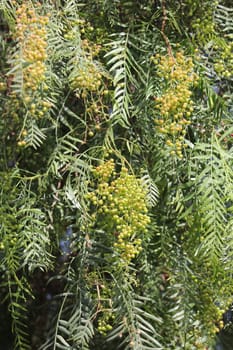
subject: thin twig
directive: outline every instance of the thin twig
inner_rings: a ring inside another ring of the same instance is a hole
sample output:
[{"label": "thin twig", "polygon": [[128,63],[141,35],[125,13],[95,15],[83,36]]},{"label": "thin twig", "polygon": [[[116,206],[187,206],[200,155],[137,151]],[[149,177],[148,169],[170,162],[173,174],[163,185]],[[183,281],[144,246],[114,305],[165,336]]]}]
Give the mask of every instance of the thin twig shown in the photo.
[{"label": "thin twig", "polygon": [[172,53],[172,48],[169,40],[165,33],[165,29],[167,18],[167,14],[165,0],[161,0],[161,1],[163,16],[161,31],[161,33],[163,37],[167,47],[168,55],[173,58],[174,58],[173,54]]}]

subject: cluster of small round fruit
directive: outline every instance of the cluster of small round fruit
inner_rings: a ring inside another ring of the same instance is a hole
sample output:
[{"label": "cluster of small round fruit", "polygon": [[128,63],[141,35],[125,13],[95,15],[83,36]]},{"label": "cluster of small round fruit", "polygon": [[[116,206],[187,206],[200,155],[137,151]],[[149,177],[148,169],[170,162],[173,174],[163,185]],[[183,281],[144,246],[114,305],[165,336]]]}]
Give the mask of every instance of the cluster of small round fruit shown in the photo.
[{"label": "cluster of small round fruit", "polygon": [[[78,39],[78,41],[81,45],[81,47],[85,52],[87,54],[92,58],[93,58],[99,54],[101,47],[102,46],[94,42],[90,42],[89,38],[94,30],[90,23],[85,20],[85,19],[80,18],[72,21],[68,21],[70,22],[65,24],[67,24],[67,28],[65,30],[64,35],[64,39],[70,41],[72,41]],[[98,27],[97,30],[98,32]]]},{"label": "cluster of small round fruit", "polygon": [[207,288],[204,282],[198,282],[200,293],[200,297],[202,308],[200,309],[198,317],[201,321],[205,328],[205,334],[212,340],[216,335],[224,326],[223,315],[228,307],[226,306],[231,304],[232,300],[222,293],[225,293],[220,286],[219,291],[218,297],[221,298],[221,293],[223,296],[222,302],[214,302],[215,298],[211,290]]},{"label": "cluster of small round fruit", "polygon": [[[42,117],[48,112],[52,105],[53,104],[46,99],[34,99],[29,96],[25,96],[25,101],[20,100],[16,94],[12,92],[9,99],[6,102],[4,106],[3,116],[6,120],[10,116],[14,121],[14,125],[18,125],[20,129],[21,121],[21,117],[22,113],[26,113],[29,112],[31,116],[38,118]],[[24,128],[20,133],[15,139],[17,139],[17,145],[20,147],[26,146],[27,142],[27,132]]]},{"label": "cluster of small round fruit", "polygon": [[187,345],[187,349],[190,350],[200,349],[201,350],[207,350],[206,343],[210,344],[208,345],[215,344],[216,334],[223,328],[224,324],[224,323],[221,318],[218,322],[218,324],[214,323],[213,318],[215,314],[208,313],[208,317],[211,317],[200,320],[200,316],[201,315],[197,314],[197,322],[193,321],[193,324],[197,324],[196,325],[194,329],[192,324],[192,328],[188,333],[186,338],[190,339],[191,343]]},{"label": "cluster of small round fruit", "polygon": [[128,263],[139,254],[142,249],[142,239],[138,237],[147,232],[147,226],[150,222],[146,202],[146,193],[141,183],[140,179],[129,173],[127,168],[123,166],[118,174],[115,170],[115,164],[112,158],[94,169],[94,173],[97,178],[97,185],[95,190],[88,193],[87,197],[95,207],[95,212],[93,218],[96,224],[100,223],[101,227],[110,233],[113,238],[113,244],[117,252],[121,257],[124,263]]},{"label": "cluster of small round fruit", "polygon": [[105,108],[105,106],[102,100],[100,95],[98,100],[97,102],[94,98],[91,102],[91,100],[88,101],[89,103],[86,109],[87,114],[91,117],[93,116],[95,117],[91,119],[97,120],[96,119],[102,120],[106,115]]},{"label": "cluster of small round fruit", "polygon": [[216,52],[215,57],[216,55],[214,66],[214,68],[217,74],[224,78],[228,78],[232,77],[233,73],[233,43],[231,42],[227,43],[226,40],[221,46],[217,44],[213,46],[214,51]]},{"label": "cluster of small round fruit", "polygon": [[27,135],[28,134],[26,129],[22,130],[22,131],[20,135],[20,139],[17,143],[17,144],[19,147],[23,147],[27,145],[25,144],[27,144],[25,139]]},{"label": "cluster of small round fruit", "polygon": [[73,20],[69,20],[69,21],[67,24],[68,26],[64,35],[64,38],[68,40],[71,40],[75,35],[75,30],[77,33],[77,28],[78,26],[78,31],[82,34],[86,33],[87,34],[94,31],[94,29],[90,23],[88,22],[83,18],[77,18]]},{"label": "cluster of small round fruit", "polygon": [[[28,2],[25,2],[16,9],[16,20],[15,37],[19,44],[20,50],[18,55],[23,61],[23,81],[24,97],[33,96],[34,94],[45,80],[46,67],[45,63],[47,56],[46,52],[47,44],[46,38],[47,34],[46,26],[49,20],[49,15],[38,15],[35,8]],[[25,101],[26,105],[27,101]]]},{"label": "cluster of small round fruit", "polygon": [[[94,61],[94,57],[98,56],[101,46],[98,44],[92,43],[88,38],[79,38],[81,51],[79,53],[75,63],[74,61],[74,68],[70,76],[70,80],[71,88],[79,92],[80,90],[85,92],[89,91],[93,92],[98,90],[102,82],[102,75],[101,70],[97,63]],[[69,38],[71,39],[77,37],[77,32],[83,34],[93,31],[93,27],[89,23],[82,19],[79,19],[74,22],[69,30],[69,35],[65,34],[64,38]],[[78,31],[76,27],[78,27]]]},{"label": "cluster of small round fruit", "polygon": [[189,24],[191,24],[191,28],[192,36],[196,42],[200,45],[204,45],[210,42],[214,37],[216,33],[216,27],[214,19],[217,6],[218,6],[219,0],[207,0],[203,2],[202,0],[195,1],[191,0],[188,0],[189,13],[190,15],[189,20]]},{"label": "cluster of small round fruit", "polygon": [[197,75],[194,71],[194,65],[192,60],[190,57],[186,57],[182,51],[178,51],[174,57],[169,55],[163,56],[158,54],[151,59],[157,66],[157,74],[161,79],[161,86],[163,87],[161,95],[155,98],[156,106],[156,112],[158,116],[155,120],[158,132],[165,135],[166,144],[169,148],[172,155],[176,155],[182,159],[182,148],[185,147],[184,140],[184,136],[186,132],[186,126],[190,124],[190,117],[193,111],[193,102],[191,99],[191,87],[196,83],[198,79]]},{"label": "cluster of small round fruit", "polygon": [[98,56],[99,53],[101,49],[101,46],[99,44],[91,43],[87,39],[83,39],[81,44],[84,51],[88,53],[91,58],[93,58],[97,56]]},{"label": "cluster of small round fruit", "polygon": [[4,110],[3,115],[5,118],[6,120],[10,116],[14,119],[14,123],[18,123],[20,119],[19,116],[19,111],[22,107],[22,104],[20,100],[18,99],[16,94],[15,93],[11,93],[10,98],[6,100],[6,102],[4,106]]},{"label": "cluster of small round fruit", "polygon": [[115,167],[115,163],[113,159],[112,158],[105,162],[104,162],[95,168],[93,170],[93,174],[97,176],[99,176],[97,177],[103,181],[101,182],[105,181],[109,181],[112,175],[115,176],[116,176]]},{"label": "cluster of small round fruit", "polygon": [[102,80],[102,75],[99,68],[95,63],[94,61],[87,57],[83,57],[83,58],[77,60],[77,67],[72,75],[71,80],[71,87],[73,90],[96,91],[98,90],[101,84]]},{"label": "cluster of small round fruit", "polygon": [[[15,93],[12,93],[9,98],[5,102],[2,114],[7,126],[7,135],[8,133],[7,139],[17,143],[17,146],[21,147],[26,145],[26,143],[24,139],[22,139],[22,133],[20,137],[21,138],[19,138],[15,129],[16,125],[18,127],[21,123],[20,112],[23,108],[22,103],[17,97]],[[14,121],[13,126],[14,124],[14,129],[12,126],[12,120]]]},{"label": "cluster of small round fruit", "polygon": [[52,105],[52,103],[48,101],[48,100],[44,98],[44,99],[38,96],[33,98],[29,96],[26,96],[24,100],[24,102],[26,105],[27,109],[31,116],[33,116],[37,118],[42,118],[50,109]]},{"label": "cluster of small round fruit", "polygon": [[107,84],[105,85],[102,84],[100,89],[99,89],[97,95],[96,93],[92,94],[88,94],[86,90],[81,93],[81,97],[86,100],[85,101],[86,106],[85,111],[86,116],[87,116],[90,121],[94,122],[96,131],[99,131],[101,128],[101,123],[104,121],[109,119],[110,111],[109,104],[111,95],[111,91],[108,89]]},{"label": "cluster of small round fruit", "polygon": [[215,25],[213,21],[213,17],[210,13],[210,15],[208,15],[204,18],[196,18],[195,21],[192,22],[192,28],[194,29],[196,38],[199,44],[205,44],[212,39],[215,35]]},{"label": "cluster of small round fruit", "polygon": [[112,326],[111,323],[114,318],[114,316],[111,311],[105,312],[107,311],[105,311],[102,317],[98,319],[98,326],[97,328],[100,334],[105,335],[110,331],[112,330]]},{"label": "cluster of small round fruit", "polygon": [[[224,310],[219,309],[216,305],[212,305],[212,307],[210,307],[206,310],[203,321],[207,328],[207,334],[208,334],[210,338],[215,337],[216,333],[217,333],[223,328],[224,324],[222,319],[224,311]],[[214,319],[214,323],[213,321]]]}]

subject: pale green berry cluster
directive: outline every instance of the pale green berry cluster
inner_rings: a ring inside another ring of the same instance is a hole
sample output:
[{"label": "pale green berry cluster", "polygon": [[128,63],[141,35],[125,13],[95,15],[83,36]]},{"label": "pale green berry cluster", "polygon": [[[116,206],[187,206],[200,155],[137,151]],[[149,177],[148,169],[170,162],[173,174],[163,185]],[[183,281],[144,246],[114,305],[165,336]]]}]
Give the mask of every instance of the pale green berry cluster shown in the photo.
[{"label": "pale green berry cluster", "polygon": [[[99,65],[95,62],[94,57],[98,56],[101,46],[97,44],[93,43],[86,38],[80,38],[80,51],[73,63],[74,65],[69,79],[71,88],[79,94],[80,90],[84,95],[88,92],[93,92],[98,91],[100,87],[102,82],[102,73]],[[69,33],[73,33],[74,34],[69,34],[69,38],[75,37],[77,30],[77,26],[78,24],[81,33],[85,33],[85,27],[89,32],[90,28],[95,29],[83,20],[79,20],[75,22],[73,27]],[[65,37],[67,38],[68,33]]]},{"label": "pale green berry cluster", "polygon": [[[9,95],[13,105],[16,98],[20,100],[20,114],[23,114],[22,111],[34,118],[40,118],[45,116],[52,105],[43,97],[43,93],[48,91],[48,86],[46,83],[46,74],[47,70],[46,66],[47,54],[47,27],[49,20],[50,14],[44,15],[39,15],[41,5],[38,1],[34,6],[30,1],[26,1],[17,7],[16,12],[15,30],[13,36],[16,43],[17,50],[14,55],[14,59],[16,60],[20,59],[21,65],[20,65],[22,80],[22,94],[16,93],[9,85]],[[12,85],[18,80],[18,72],[16,69],[16,73],[12,75]],[[11,114],[15,117],[17,117],[17,111],[14,107]]]},{"label": "pale green berry cluster", "polygon": [[45,62],[47,57],[46,51],[47,45],[47,31],[46,26],[49,20],[49,15],[43,16],[39,16],[36,12],[34,8],[28,0],[19,6],[16,12],[16,28],[15,37],[20,47],[22,59],[23,59],[24,63],[23,73],[24,77],[24,92],[26,96],[31,95],[31,92],[36,91],[45,80],[45,76],[46,68]]},{"label": "pale green berry cluster", "polygon": [[121,257],[124,262],[128,263],[139,254],[142,249],[142,238],[143,234],[147,233],[147,227],[150,222],[146,201],[146,192],[142,185],[140,180],[130,173],[126,167],[122,166],[121,170],[118,174],[115,170],[115,164],[113,158],[94,168],[94,173],[97,179],[97,184],[96,189],[88,193],[87,197],[94,207],[94,212],[92,216],[95,224],[99,224],[109,232],[113,238],[113,244],[116,251]]},{"label": "pale green berry cluster", "polygon": [[232,42],[228,43],[229,42],[225,41],[221,44],[223,45],[216,44],[213,48],[215,52],[215,56],[216,56],[214,64],[214,68],[216,72],[220,77],[227,78],[232,78],[233,73],[233,44]]},{"label": "pale green berry cluster", "polygon": [[92,60],[85,58],[84,59],[78,60],[77,61],[77,67],[75,70],[75,76],[71,76],[71,88],[74,90],[79,90],[96,91],[98,90],[101,84],[102,79],[102,75],[99,69],[96,64]]},{"label": "pale green berry cluster", "polygon": [[112,326],[111,324],[114,318],[114,314],[113,316],[112,312],[104,312],[103,316],[102,317],[98,319],[98,326],[97,328],[100,334],[105,335],[110,331],[112,330]]},{"label": "pale green berry cluster", "polygon": [[171,154],[175,154],[182,159],[182,148],[185,147],[184,140],[184,136],[186,132],[186,127],[191,123],[190,118],[193,111],[193,102],[191,99],[191,87],[197,82],[198,78],[194,70],[194,65],[192,60],[190,57],[186,57],[182,51],[178,51],[174,57],[168,55],[164,56],[158,55],[152,57],[152,61],[157,65],[157,74],[161,79],[162,90],[160,96],[155,96],[155,101],[156,115],[155,122],[159,133],[164,135],[164,138]]}]

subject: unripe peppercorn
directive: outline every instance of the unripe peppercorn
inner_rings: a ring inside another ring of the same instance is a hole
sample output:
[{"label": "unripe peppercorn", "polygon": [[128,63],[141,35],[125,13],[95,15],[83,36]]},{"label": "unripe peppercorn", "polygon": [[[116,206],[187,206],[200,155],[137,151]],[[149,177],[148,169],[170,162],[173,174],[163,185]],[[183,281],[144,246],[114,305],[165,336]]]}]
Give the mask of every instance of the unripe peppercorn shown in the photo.
[{"label": "unripe peppercorn", "polygon": [[114,160],[110,159],[92,170],[97,179],[97,185],[95,190],[89,193],[87,197],[95,207],[95,212],[98,216],[95,216],[96,223],[101,222],[101,227],[108,231],[110,235],[114,237],[117,231],[117,238],[114,244],[115,249],[121,257],[122,261],[127,264],[141,252],[142,248],[142,239],[138,236],[147,233],[146,228],[150,221],[146,204],[146,193],[139,179],[138,179],[132,174],[130,174],[127,168],[123,166],[120,172],[116,174]]},{"label": "unripe peppercorn", "polygon": [[193,69],[193,63],[191,58],[185,56],[182,51],[178,51],[174,57],[168,56],[159,56],[158,54],[154,60],[157,66],[157,75],[163,79],[161,84],[164,85],[164,89],[161,94],[162,95],[155,98],[155,103],[156,113],[160,116],[154,120],[157,127],[157,131],[162,134],[164,134],[165,142],[169,149],[171,154],[176,155],[180,158],[182,158],[182,154],[181,150],[183,147],[183,141],[177,145],[176,141],[179,136],[185,133],[185,125],[189,125],[190,121],[183,118],[190,118],[193,111],[193,108],[191,98],[191,88],[196,82],[198,78]]}]

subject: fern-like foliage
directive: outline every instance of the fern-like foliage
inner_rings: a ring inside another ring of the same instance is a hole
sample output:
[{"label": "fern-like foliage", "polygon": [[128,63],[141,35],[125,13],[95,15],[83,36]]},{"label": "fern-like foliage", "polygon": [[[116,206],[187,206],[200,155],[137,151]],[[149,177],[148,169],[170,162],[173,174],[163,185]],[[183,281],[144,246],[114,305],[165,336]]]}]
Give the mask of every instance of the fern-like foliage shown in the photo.
[{"label": "fern-like foliage", "polygon": [[233,22],[232,17],[233,13],[233,9],[229,7],[224,6],[220,4],[217,6],[217,10],[215,14],[217,24],[219,25],[221,29],[224,33],[229,39],[232,39],[233,35]]},{"label": "fern-like foliage", "polygon": [[141,180],[142,180],[142,184],[145,188],[147,193],[147,201],[149,206],[152,207],[156,205],[158,200],[159,195],[159,191],[158,188],[150,176],[148,172],[145,172],[142,177]]},{"label": "fern-like foliage", "polygon": [[108,59],[107,63],[110,68],[108,69],[113,76],[114,94],[113,105],[113,109],[111,114],[111,118],[114,124],[120,124],[125,127],[129,125],[129,121],[133,114],[133,110],[132,101],[130,96],[132,92],[138,85],[138,79],[143,81],[145,78],[145,73],[142,68],[137,62],[132,51],[132,46],[135,50],[135,46],[139,43],[134,43],[135,40],[133,36],[131,36],[129,32],[122,32],[119,36],[113,35],[112,41],[108,45],[112,49],[104,56]]},{"label": "fern-like foliage", "polygon": [[146,306],[150,299],[146,297],[138,296],[132,289],[129,276],[124,273],[121,277],[117,275],[114,279],[115,288],[116,288],[115,292],[116,298],[113,298],[113,306],[116,316],[116,324],[112,331],[109,334],[107,341],[110,342],[116,339],[120,349],[129,349],[131,348],[139,350],[152,350],[162,349],[159,335],[156,330],[155,325],[159,325],[161,321],[160,317],[149,311]]},{"label": "fern-like foliage", "polygon": [[[27,305],[33,297],[32,291],[26,277],[28,271],[30,273],[37,269],[46,270],[52,266],[51,262],[49,233],[47,228],[45,216],[40,209],[33,208],[34,202],[32,198],[29,199],[30,194],[24,182],[17,181],[18,176],[18,172],[8,173],[8,177],[2,178],[1,193],[2,208],[1,213],[1,225],[0,230],[1,240],[4,250],[4,257],[1,262],[1,268],[6,270],[5,278],[1,281],[2,286],[6,286],[8,289],[6,297],[9,303],[9,309],[12,319],[12,328],[15,335],[15,349],[30,349],[30,343],[28,334],[27,323],[28,312]],[[8,192],[14,182],[15,187],[10,196]]]},{"label": "fern-like foliage", "polygon": [[[177,245],[171,246],[170,242],[170,249],[172,252],[171,256],[167,260],[167,271],[162,272],[163,286],[163,297],[167,302],[165,308],[161,310],[163,313],[165,326],[163,331],[167,338],[166,343],[170,342],[170,348],[175,349],[179,346],[185,347],[190,343],[190,339],[192,336],[192,328],[195,321],[195,311],[193,307],[194,303],[193,302],[194,295],[193,290],[193,284],[190,278],[191,268],[192,268],[190,258],[181,255],[181,248]],[[177,333],[175,337],[169,330],[174,329],[177,329]],[[177,254],[180,254],[179,263],[176,259]]]},{"label": "fern-like foliage", "polygon": [[8,277],[8,294],[7,296],[9,300],[10,310],[9,309],[12,319],[12,330],[15,335],[15,340],[14,345],[16,349],[28,350],[31,349],[29,337],[28,325],[27,321],[28,317],[27,302],[29,298],[32,298],[32,295],[30,287],[26,279],[23,276],[20,280],[15,274]]},{"label": "fern-like foliage", "polygon": [[51,256],[49,250],[50,243],[49,234],[48,230],[46,226],[46,219],[44,213],[40,209],[36,208],[31,208],[29,209],[23,209],[19,210],[19,217],[23,218],[21,222],[22,228],[20,236],[20,242],[21,247],[24,247],[22,256],[24,263],[22,264],[28,267],[29,272],[33,272],[37,268],[45,270],[52,266],[51,263]]},{"label": "fern-like foliage", "polygon": [[[198,227],[202,235],[202,242],[199,248],[202,250],[203,254],[214,260],[217,258],[221,257],[224,246],[224,239],[230,234],[227,230],[228,212],[227,203],[231,202],[232,182],[232,172],[231,167],[232,157],[231,153],[223,149],[220,144],[215,135],[213,135],[211,144],[200,144],[196,146],[193,155],[193,166],[194,164],[196,174],[194,179],[195,192],[193,192],[193,200],[195,200],[196,212],[197,217],[196,218],[199,222]],[[191,168],[191,177],[193,173],[194,168]],[[196,173],[196,169],[198,169],[198,173]]]},{"label": "fern-like foliage", "polygon": [[[0,0],[1,61],[0,86],[0,133],[1,139],[0,184],[0,295],[8,312],[16,350],[100,350],[175,350],[211,347],[216,333],[224,326],[222,315],[232,302],[233,212],[232,95],[232,73],[231,41],[233,32],[232,11],[229,0],[223,0],[217,5],[210,0],[181,1],[113,0],[21,1]],[[174,79],[189,79],[183,65],[173,65],[183,57],[200,76],[196,85],[185,92],[169,82],[170,72],[174,66]],[[121,184],[118,190],[118,175],[128,172],[140,179],[144,190],[138,198],[143,197],[142,203],[133,201],[134,176],[120,176]],[[38,82],[30,78],[31,70],[41,58],[42,64]],[[15,29],[24,19],[27,27],[21,38]],[[181,110],[185,100],[189,101],[188,94],[192,94],[193,108]],[[43,39],[39,48],[30,39],[30,33]],[[162,100],[166,87],[171,88],[171,101]],[[162,74],[159,67],[165,61],[170,67],[163,67]],[[173,96],[178,110],[171,109]],[[122,250],[130,259],[124,260]],[[137,223],[141,230],[138,238]],[[133,181],[124,183],[128,177]],[[131,203],[137,210],[131,210]]]},{"label": "fern-like foliage", "polygon": [[46,139],[46,136],[40,128],[39,128],[34,120],[31,120],[27,128],[27,135],[26,140],[27,146],[30,146],[36,149],[40,147],[45,139]]},{"label": "fern-like foliage", "polygon": [[72,315],[68,320],[60,319],[57,323],[57,333],[54,342],[57,348],[69,349],[77,349],[90,350],[90,342],[94,335],[94,331],[92,319],[91,319],[93,315],[90,312],[86,299],[85,304],[83,299],[78,302],[80,303],[75,304],[76,307],[72,309],[70,314]]},{"label": "fern-like foliage", "polygon": [[47,340],[40,349],[64,349],[89,350],[91,341],[95,335],[93,322],[94,322],[97,306],[96,301],[92,299],[86,273],[86,270],[92,260],[92,254],[88,247],[88,240],[83,235],[77,238],[76,244],[78,244],[79,255],[71,260],[68,264],[65,276],[69,282],[65,292],[59,297],[59,301],[57,303],[57,314],[49,330]]}]

